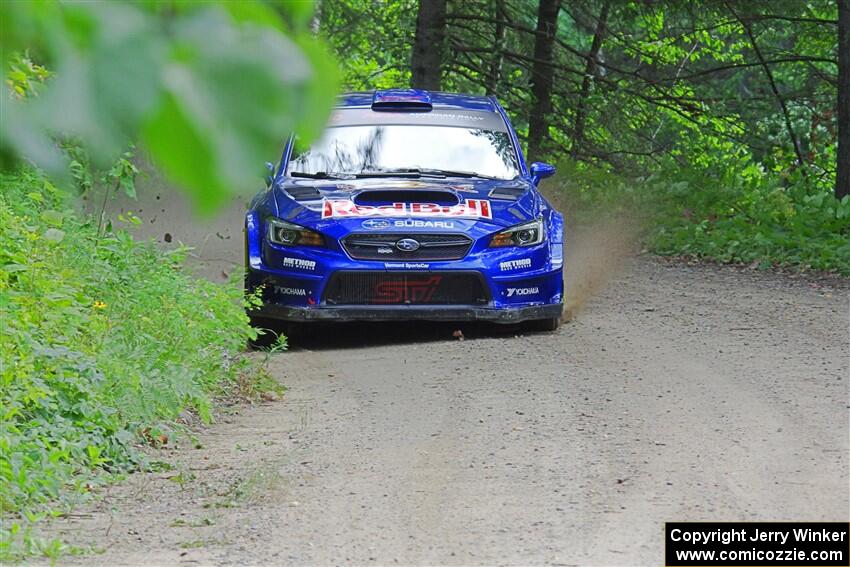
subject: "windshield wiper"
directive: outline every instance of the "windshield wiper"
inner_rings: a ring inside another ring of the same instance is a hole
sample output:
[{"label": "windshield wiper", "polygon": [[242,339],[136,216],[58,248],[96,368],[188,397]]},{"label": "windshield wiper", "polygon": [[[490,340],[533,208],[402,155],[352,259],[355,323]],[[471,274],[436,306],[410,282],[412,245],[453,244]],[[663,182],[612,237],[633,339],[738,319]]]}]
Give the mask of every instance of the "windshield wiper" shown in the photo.
[{"label": "windshield wiper", "polygon": [[425,171],[415,168],[396,168],[394,169],[364,170],[356,174],[358,178],[381,177],[395,177],[416,178],[425,176],[432,177],[437,177],[444,178],[445,175],[438,173],[433,173],[429,171]]},{"label": "windshield wiper", "polygon": [[425,168],[394,168],[396,169],[364,170],[357,174],[357,178],[368,177],[439,177],[441,178],[450,177],[497,179],[493,177],[470,171],[465,171]]},{"label": "windshield wiper", "polygon": [[293,171],[288,174],[292,177],[300,177],[314,179],[328,179],[347,180],[356,179],[355,175],[343,173],[325,172],[319,172],[313,173]]},{"label": "windshield wiper", "polygon": [[486,175],[472,171],[436,169],[429,169],[417,169],[416,171],[426,174],[442,175],[448,177],[480,178],[487,179],[498,179],[495,177]]}]

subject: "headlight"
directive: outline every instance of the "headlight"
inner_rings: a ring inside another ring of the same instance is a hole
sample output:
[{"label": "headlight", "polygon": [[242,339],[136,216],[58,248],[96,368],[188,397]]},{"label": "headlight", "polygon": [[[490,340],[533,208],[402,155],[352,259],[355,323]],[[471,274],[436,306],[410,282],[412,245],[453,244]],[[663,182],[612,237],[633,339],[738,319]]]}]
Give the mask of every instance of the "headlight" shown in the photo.
[{"label": "headlight", "polygon": [[273,243],[285,246],[324,246],[325,242],[323,236],[319,233],[297,225],[275,218],[268,218],[268,239]]},{"label": "headlight", "polygon": [[545,238],[542,219],[537,219],[530,222],[515,226],[494,235],[491,240],[490,247],[520,246],[522,247],[535,245],[541,243]]}]

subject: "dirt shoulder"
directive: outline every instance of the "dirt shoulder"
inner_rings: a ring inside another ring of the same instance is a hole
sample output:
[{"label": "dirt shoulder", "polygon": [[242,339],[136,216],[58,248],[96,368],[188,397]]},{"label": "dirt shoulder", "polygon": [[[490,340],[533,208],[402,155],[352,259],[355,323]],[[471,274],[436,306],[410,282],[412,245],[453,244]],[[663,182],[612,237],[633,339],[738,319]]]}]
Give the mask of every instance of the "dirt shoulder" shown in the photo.
[{"label": "dirt shoulder", "polygon": [[53,523],[52,532],[74,543],[102,548],[102,554],[72,559],[77,562],[108,564],[543,564],[659,564],[664,520],[847,520],[850,507],[850,463],[848,459],[848,331],[850,280],[817,280],[707,266],[690,266],[642,257],[556,334],[528,336],[464,326],[465,341],[451,338],[455,327],[423,325],[352,326],[328,331],[272,358],[269,368],[289,389],[283,400],[246,408],[199,434],[202,447],[165,456],[177,465],[176,471],[135,475],[75,517]]}]

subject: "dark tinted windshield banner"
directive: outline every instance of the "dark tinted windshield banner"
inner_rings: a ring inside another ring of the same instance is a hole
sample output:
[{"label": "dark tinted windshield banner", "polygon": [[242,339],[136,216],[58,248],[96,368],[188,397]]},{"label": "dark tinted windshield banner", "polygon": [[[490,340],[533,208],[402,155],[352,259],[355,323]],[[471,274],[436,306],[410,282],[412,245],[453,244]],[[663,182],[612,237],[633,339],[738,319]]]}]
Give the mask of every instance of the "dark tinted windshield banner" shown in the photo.
[{"label": "dark tinted windshield banner", "polygon": [[360,125],[423,125],[460,127],[502,132],[507,132],[507,128],[500,114],[493,112],[446,109],[435,109],[427,112],[391,111],[374,111],[370,109],[337,109],[331,116],[327,127],[353,126]]}]

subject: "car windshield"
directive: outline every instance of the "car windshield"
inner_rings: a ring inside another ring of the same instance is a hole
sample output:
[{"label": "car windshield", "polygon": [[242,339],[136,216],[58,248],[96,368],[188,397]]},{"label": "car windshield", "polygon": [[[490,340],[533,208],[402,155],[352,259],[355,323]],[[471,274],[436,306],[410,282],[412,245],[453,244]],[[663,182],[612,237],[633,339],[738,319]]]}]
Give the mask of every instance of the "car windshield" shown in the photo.
[{"label": "car windshield", "polygon": [[309,148],[300,148],[297,141],[286,173],[296,176],[378,175],[382,173],[437,174],[444,172],[447,177],[461,175],[467,177],[477,176],[511,180],[519,174],[517,159],[508,133],[504,131],[437,125],[356,125],[331,127]]}]

